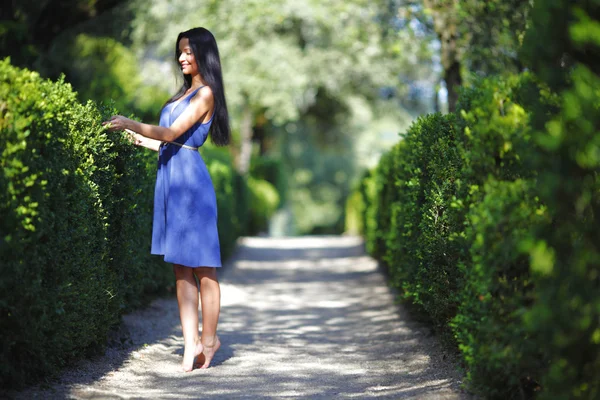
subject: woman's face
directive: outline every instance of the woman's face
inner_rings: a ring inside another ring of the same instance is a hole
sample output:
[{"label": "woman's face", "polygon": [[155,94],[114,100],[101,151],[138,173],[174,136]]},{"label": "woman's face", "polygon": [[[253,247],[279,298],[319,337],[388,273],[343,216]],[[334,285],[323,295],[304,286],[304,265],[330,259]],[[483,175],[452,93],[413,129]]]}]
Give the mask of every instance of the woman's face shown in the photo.
[{"label": "woman's face", "polygon": [[179,42],[179,52],[180,50],[179,62],[181,66],[184,75],[194,75],[198,74],[198,66],[195,57],[189,44],[189,38],[182,38]]}]

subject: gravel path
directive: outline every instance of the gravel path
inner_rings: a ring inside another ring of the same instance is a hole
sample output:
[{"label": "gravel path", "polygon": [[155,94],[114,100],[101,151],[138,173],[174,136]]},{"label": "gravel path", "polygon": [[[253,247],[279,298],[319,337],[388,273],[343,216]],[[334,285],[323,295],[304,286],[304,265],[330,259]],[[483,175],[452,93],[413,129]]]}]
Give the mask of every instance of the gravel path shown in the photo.
[{"label": "gravel path", "polygon": [[310,398],[471,399],[459,388],[461,376],[427,328],[411,320],[403,309],[395,304],[395,295],[386,285],[384,277],[374,261],[364,254],[361,239],[353,237],[308,237],[304,238],[243,238],[236,254],[221,272],[222,308],[219,329],[222,346],[209,370],[196,370],[186,374],[179,371],[183,352],[176,298],[157,299],[147,308],[124,317],[122,332],[128,339],[122,346],[111,346],[103,357],[81,363],[75,368],[64,373],[60,381],[49,389],[32,388],[13,397],[20,399],[43,398],[104,399],[224,399],[247,398],[255,399]]}]

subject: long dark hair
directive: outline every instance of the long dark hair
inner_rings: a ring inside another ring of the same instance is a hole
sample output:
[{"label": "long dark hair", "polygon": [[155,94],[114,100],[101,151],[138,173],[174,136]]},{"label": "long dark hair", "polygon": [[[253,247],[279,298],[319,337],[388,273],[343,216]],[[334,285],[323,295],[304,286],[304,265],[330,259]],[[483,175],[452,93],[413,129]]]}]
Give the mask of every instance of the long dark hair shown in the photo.
[{"label": "long dark hair", "polygon": [[[197,27],[179,34],[175,45],[175,59],[178,65],[181,52],[179,49],[179,43],[182,38],[187,38],[191,49],[197,62],[198,69],[204,81],[212,90],[214,101],[213,121],[210,130],[211,141],[218,146],[223,146],[229,144],[230,140],[230,129],[228,111],[225,97],[220,58],[216,41],[212,33],[206,29],[201,27]],[[179,91],[167,102],[167,104],[181,98],[191,86],[191,76],[183,74],[183,84]]]}]

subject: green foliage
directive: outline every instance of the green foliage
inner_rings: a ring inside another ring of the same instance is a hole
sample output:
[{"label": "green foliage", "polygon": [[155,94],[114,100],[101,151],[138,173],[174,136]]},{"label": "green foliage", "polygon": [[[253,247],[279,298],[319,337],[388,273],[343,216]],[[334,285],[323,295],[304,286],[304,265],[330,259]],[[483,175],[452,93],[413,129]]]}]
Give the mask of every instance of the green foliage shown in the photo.
[{"label": "green foliage", "polygon": [[365,201],[360,191],[356,190],[347,199],[345,210],[345,233],[353,235],[359,235],[364,233],[364,220],[363,216],[365,211]]},{"label": "green foliage", "polygon": [[[378,219],[376,215],[379,209],[373,205],[378,199],[379,190],[377,190],[375,179],[381,176],[381,174],[376,174],[374,170],[366,170],[359,181],[357,187],[348,199],[346,207],[346,221],[345,230],[349,232],[353,232],[352,227],[356,226],[356,233],[364,236],[366,249],[371,254],[376,254],[377,239],[378,235],[377,224]],[[383,157],[385,157],[390,153],[385,153]]]},{"label": "green foliage", "polygon": [[[72,136],[80,141],[81,158],[87,160],[89,170],[95,171],[91,178],[100,189],[100,201],[107,213],[107,238],[109,245],[109,265],[116,273],[123,298],[121,306],[124,312],[145,304],[150,296],[163,291],[172,278],[172,274],[169,268],[165,268],[163,260],[150,254],[150,243],[156,167],[156,153],[142,151],[131,144],[125,136],[110,134],[110,147],[106,148],[106,154],[96,155],[98,147],[94,142],[93,136],[101,137],[107,135],[97,135],[101,129],[99,122],[119,113],[113,106],[101,106],[98,110],[92,101],[86,104],[84,112],[73,118],[72,131],[79,133]],[[101,169],[104,162],[110,162],[109,168]],[[81,135],[86,129],[90,132],[85,135]]]},{"label": "green foliage", "polygon": [[[101,201],[103,189],[91,177],[110,174],[110,160],[91,168],[82,155],[81,143],[71,129],[71,123],[87,110],[76,102],[75,95],[67,84],[44,81],[36,73],[14,69],[6,60],[0,63],[2,110],[0,145],[2,166],[0,200],[2,219],[0,272],[2,272],[0,305],[2,309],[2,383],[18,383],[61,366],[78,355],[97,349],[105,340],[107,331],[117,320],[122,297],[116,273],[109,267],[110,245],[105,239],[108,233],[109,216]],[[107,136],[99,137],[100,131],[89,126],[80,136],[87,136],[96,145],[98,156],[106,154],[111,145]]]},{"label": "green foliage", "polygon": [[218,225],[222,259],[227,258],[233,251],[237,238],[248,233],[249,205],[249,194],[248,185],[245,178],[237,173],[233,167],[232,159],[227,149],[216,147],[208,144],[201,147],[201,153],[207,165],[217,197],[218,213]]},{"label": "green foliage", "polygon": [[[386,235],[383,259],[389,267],[393,285],[402,288],[404,297],[413,301],[429,313],[436,324],[442,324],[454,315],[455,303],[454,295],[459,278],[455,267],[460,250],[454,237],[462,228],[461,221],[455,217],[451,207],[457,188],[458,174],[460,163],[459,153],[457,149],[452,115],[433,114],[418,119],[404,136],[402,143],[392,151],[393,160],[386,162],[391,172],[385,185],[395,189],[395,194],[384,191],[379,206],[379,217]],[[385,221],[392,221],[389,225]]]},{"label": "green foliage", "polygon": [[387,6],[382,13],[387,26],[391,26],[393,30],[414,31],[413,36],[428,38],[429,42],[437,38],[439,60],[443,71],[437,79],[444,81],[448,94],[448,109],[456,112],[456,100],[462,83],[470,81],[471,75],[488,76],[495,74],[517,73],[523,70],[518,53],[527,24],[532,2],[519,0],[425,0],[416,2],[407,0],[389,0],[384,2]]},{"label": "green foliage", "polygon": [[288,204],[295,218],[295,224],[298,234],[331,234],[343,232],[344,217],[344,209],[346,198],[351,190],[350,185],[355,172],[355,161],[351,155],[355,154],[351,142],[346,139],[333,148],[320,148],[315,142],[315,138],[308,133],[318,127],[308,120],[295,124],[290,124],[288,133],[281,138],[280,146],[285,166],[284,170],[289,173],[288,182]]},{"label": "green foliage", "polygon": [[459,310],[451,325],[467,366],[467,375],[471,390],[489,399],[518,399],[531,396],[540,387],[536,379],[547,364],[547,357],[540,343],[540,337],[528,331],[521,320],[535,300],[534,283],[530,271],[529,255],[527,249],[536,230],[548,223],[547,211],[535,196],[531,181],[518,179],[512,182],[491,180],[486,181],[483,190],[485,194],[481,201],[473,205],[467,217],[466,239],[470,246],[471,263],[462,266],[465,279],[464,287],[459,294]]},{"label": "green foliage", "polygon": [[[530,1],[516,0],[427,0],[416,2],[405,0],[389,0],[388,3],[394,6],[389,9],[406,25],[405,30],[418,30],[423,35],[423,30],[430,35],[434,29],[441,39],[450,39],[456,47],[454,51],[459,63],[463,65],[464,71],[486,76],[497,74],[518,73],[522,69],[518,54],[527,24],[532,5]],[[418,20],[421,25],[409,24],[412,18]],[[446,56],[442,48],[442,59]],[[449,60],[442,60],[442,64],[446,64]]]},{"label": "green foliage", "polygon": [[489,398],[517,398],[522,393],[534,393],[548,359],[540,357],[539,333],[527,331],[522,317],[532,310],[535,294],[528,253],[539,248],[535,240],[536,228],[542,229],[549,220],[545,205],[537,197],[537,154],[539,148],[533,137],[531,112],[526,109],[533,103],[544,114],[553,109],[555,98],[528,73],[504,79],[489,78],[463,90],[459,99],[460,113],[447,115],[433,114],[419,118],[398,143],[380,162],[373,175],[365,178],[359,187],[372,186],[376,192],[366,203],[365,235],[368,250],[389,267],[392,284],[402,289],[402,296],[420,306],[435,327],[448,339],[452,335],[463,354],[471,388]]},{"label": "green foliage", "polygon": [[64,69],[71,84],[79,88],[78,93],[83,99],[114,99],[116,109],[124,109],[127,105],[127,97],[133,95],[139,86],[136,66],[131,61],[131,56],[125,46],[110,38],[96,38],[81,34],[76,37],[66,57],[70,62]]},{"label": "green foliage", "polygon": [[[572,86],[558,97],[542,85],[536,87],[534,78],[528,74],[505,80],[516,82],[513,98],[522,102],[502,111],[500,120],[491,110],[479,110],[474,103],[464,102],[472,111],[461,119],[476,134],[501,130],[503,135],[494,135],[500,142],[485,136],[465,162],[468,175],[506,180],[529,178],[531,183],[513,194],[501,185],[490,194],[484,189],[484,203],[474,211],[470,228],[484,239],[493,235],[484,229],[492,225],[496,231],[505,232],[481,247],[475,236],[470,236],[473,271],[467,264],[468,288],[478,287],[489,301],[479,306],[473,305],[473,293],[463,292],[463,309],[457,317],[455,328],[464,353],[473,387],[494,398],[518,397],[540,386],[542,398],[596,398],[600,390],[596,382],[600,356],[600,347],[593,335],[599,331],[598,296],[598,237],[595,220],[598,210],[598,133],[599,77],[584,65],[575,64],[561,85],[556,77],[566,72],[541,74],[558,88],[570,81]],[[484,115],[490,121],[473,130],[472,117]],[[501,152],[492,153],[496,162],[480,156],[491,152],[481,150],[490,144]],[[511,267],[516,277],[507,287],[502,280]],[[512,255],[513,259],[502,258],[497,249]],[[491,198],[494,194],[504,204],[493,204]],[[491,334],[503,326],[507,331],[502,334]],[[511,131],[521,133],[510,138],[505,135]],[[523,117],[534,112],[530,123]],[[485,214],[493,216],[493,221],[482,218]],[[491,255],[482,259],[482,252]],[[504,260],[501,265],[492,260]],[[530,210],[524,208],[528,201]]]},{"label": "green foliage", "polygon": [[460,22],[458,26],[460,41],[463,48],[465,63],[468,71],[487,76],[494,74],[519,73],[522,69],[522,64],[518,58],[518,54],[526,29],[532,2],[520,0],[462,0],[452,3],[456,5],[456,11]]},{"label": "green foliage", "polygon": [[248,177],[249,194],[249,210],[248,233],[254,235],[268,230],[268,221],[278,208],[280,203],[279,195],[276,189],[272,184],[265,180]]},{"label": "green foliage", "polygon": [[502,78],[495,77],[478,81],[471,87],[463,89],[458,105],[460,117],[457,122],[457,128],[461,132],[463,167],[465,176],[464,180],[470,187],[471,192],[479,188],[472,185],[482,185],[488,177],[492,176],[499,180],[513,180],[523,177],[530,177],[533,173],[531,160],[528,155],[531,144],[531,130],[529,122],[529,112],[524,108],[523,100],[531,97],[530,92],[538,96],[543,96],[543,92],[529,73]]},{"label": "green foliage", "polygon": [[83,33],[63,36],[55,45],[52,52],[49,56],[52,60],[53,67],[65,74],[66,80],[71,83],[82,101],[92,100],[100,102],[110,99],[117,110],[132,110],[143,119],[153,121],[157,118],[157,112],[169,96],[166,91],[145,83],[139,73],[139,69],[135,61],[135,55],[125,45],[109,37],[96,37]]},{"label": "green foliage", "polygon": [[[597,65],[600,58],[598,51],[598,46],[589,46],[590,38],[592,43],[598,40],[597,35],[594,39],[593,32],[597,29],[598,1],[572,0],[548,0],[540,4],[536,4],[532,11],[530,26],[526,33],[521,55],[531,69],[554,89],[558,90],[567,86],[570,70],[576,62],[582,61],[590,65]],[[590,19],[589,14],[590,10],[594,19]],[[575,35],[569,34],[571,29]]]},{"label": "green foliage", "polygon": [[376,213],[378,209],[373,205],[377,198],[378,193],[375,180],[380,175],[376,175],[373,171],[367,171],[361,180],[358,190],[364,203],[364,207],[362,213],[362,219],[363,233],[365,237],[367,250],[372,254],[375,250],[375,241],[377,229],[377,223]]},{"label": "green foliage", "polygon": [[597,219],[600,213],[600,77],[585,66],[579,64],[570,76],[573,86],[562,93],[562,112],[547,123],[547,131],[538,133],[535,138],[543,145],[544,153],[540,160],[539,194],[552,216],[552,224],[538,235],[530,250],[532,271],[536,279],[537,300],[533,308],[523,317],[529,330],[536,333],[546,345],[545,352],[550,362],[550,369],[540,382],[545,389],[541,399],[597,399],[600,395],[600,381],[597,376],[600,369],[600,236]]},{"label": "green foliage", "polygon": [[289,184],[287,183],[285,168],[283,161],[279,157],[269,156],[264,156],[260,157],[257,157],[252,160],[250,170],[250,175],[255,178],[265,180],[274,186],[279,196],[279,202],[280,206],[285,203]]},{"label": "green foliage", "polygon": [[[4,57],[11,57],[14,64],[21,67],[32,68],[44,63],[48,49],[55,38],[71,28],[91,19],[95,19],[106,11],[124,2],[124,0],[98,1],[78,0],[71,0],[67,2],[60,0],[46,0],[42,2],[27,0],[23,1],[10,1],[3,4],[0,22],[0,54]],[[104,24],[113,24],[117,21],[116,25],[122,30],[122,24],[128,20],[121,18],[124,12],[115,13],[112,19],[104,20]]]},{"label": "green foliage", "polygon": [[[392,216],[393,210],[387,206],[396,202],[399,193],[395,188],[395,183],[391,186],[387,183],[396,181],[397,166],[395,163],[398,159],[396,156],[405,148],[403,140],[380,158],[381,160],[373,174],[360,186],[367,200],[367,208],[365,211],[365,232],[370,239],[367,244],[367,249],[371,251],[374,256],[381,257],[385,256],[387,239],[391,233]],[[377,224],[373,223],[377,220]]]},{"label": "green foliage", "polygon": [[56,79],[63,74],[77,93],[80,101],[84,102],[90,99],[100,103],[109,99],[113,100],[117,109],[131,111],[144,120],[154,120],[157,116],[156,112],[168,97],[168,92],[142,82],[135,54],[127,47],[130,43],[131,21],[134,17],[133,9],[122,0],[101,1],[71,0],[67,2],[55,0],[46,0],[42,3],[35,1],[10,1],[3,6],[0,22],[0,55],[11,57],[12,65],[37,70],[44,78]]},{"label": "green foliage", "polygon": [[550,365],[540,382],[544,390],[540,399],[596,399],[600,397],[600,295],[600,233],[598,226],[600,207],[600,79],[598,67],[600,59],[600,40],[597,34],[600,24],[600,2],[553,0],[545,2],[536,2],[531,22],[532,28],[526,37],[527,60],[535,71],[557,90],[559,97],[559,111],[548,117],[544,111],[536,109],[536,114],[544,116],[548,123],[535,132],[534,139],[541,148],[536,160],[539,177],[537,187],[541,201],[547,205],[552,222],[538,233],[529,250],[532,273],[536,281],[536,303],[523,318],[528,330],[539,336]]},{"label": "green foliage", "polygon": [[[218,42],[228,91],[227,95],[235,127],[245,106],[249,106],[255,115],[265,114],[266,118],[279,124],[297,120],[303,111],[315,103],[318,90],[324,90],[336,101],[346,103],[354,95],[363,93],[372,97],[376,95],[374,88],[388,84],[396,67],[393,59],[404,55],[386,55],[380,40],[380,27],[375,18],[376,8],[364,0],[323,2],[314,0],[302,3],[290,0],[275,2],[256,0],[247,2],[241,10],[237,1],[210,1],[194,4],[183,1],[156,0],[150,7],[145,1],[136,1],[131,5],[137,10],[133,24],[133,37],[136,48],[141,51],[151,47],[160,58],[169,59],[173,56],[174,41],[178,33],[199,25],[199,21],[214,34]],[[164,75],[152,78],[165,84]],[[333,14],[340,18],[330,18]]]}]

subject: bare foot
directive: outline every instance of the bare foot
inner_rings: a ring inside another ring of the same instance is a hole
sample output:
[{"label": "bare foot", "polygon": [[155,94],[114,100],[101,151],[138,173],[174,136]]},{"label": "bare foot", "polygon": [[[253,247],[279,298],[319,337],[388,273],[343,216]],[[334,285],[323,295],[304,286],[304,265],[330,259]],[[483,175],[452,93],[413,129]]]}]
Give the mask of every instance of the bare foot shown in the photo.
[{"label": "bare foot", "polygon": [[211,343],[204,343],[203,348],[202,354],[198,356],[196,364],[199,368],[204,369],[208,368],[215,354],[220,347],[221,343],[217,335]]},{"label": "bare foot", "polygon": [[182,365],[184,372],[189,372],[193,370],[194,366],[194,359],[198,356],[203,353],[203,346],[200,340],[198,340],[195,346],[186,346],[184,351],[184,355]]}]

